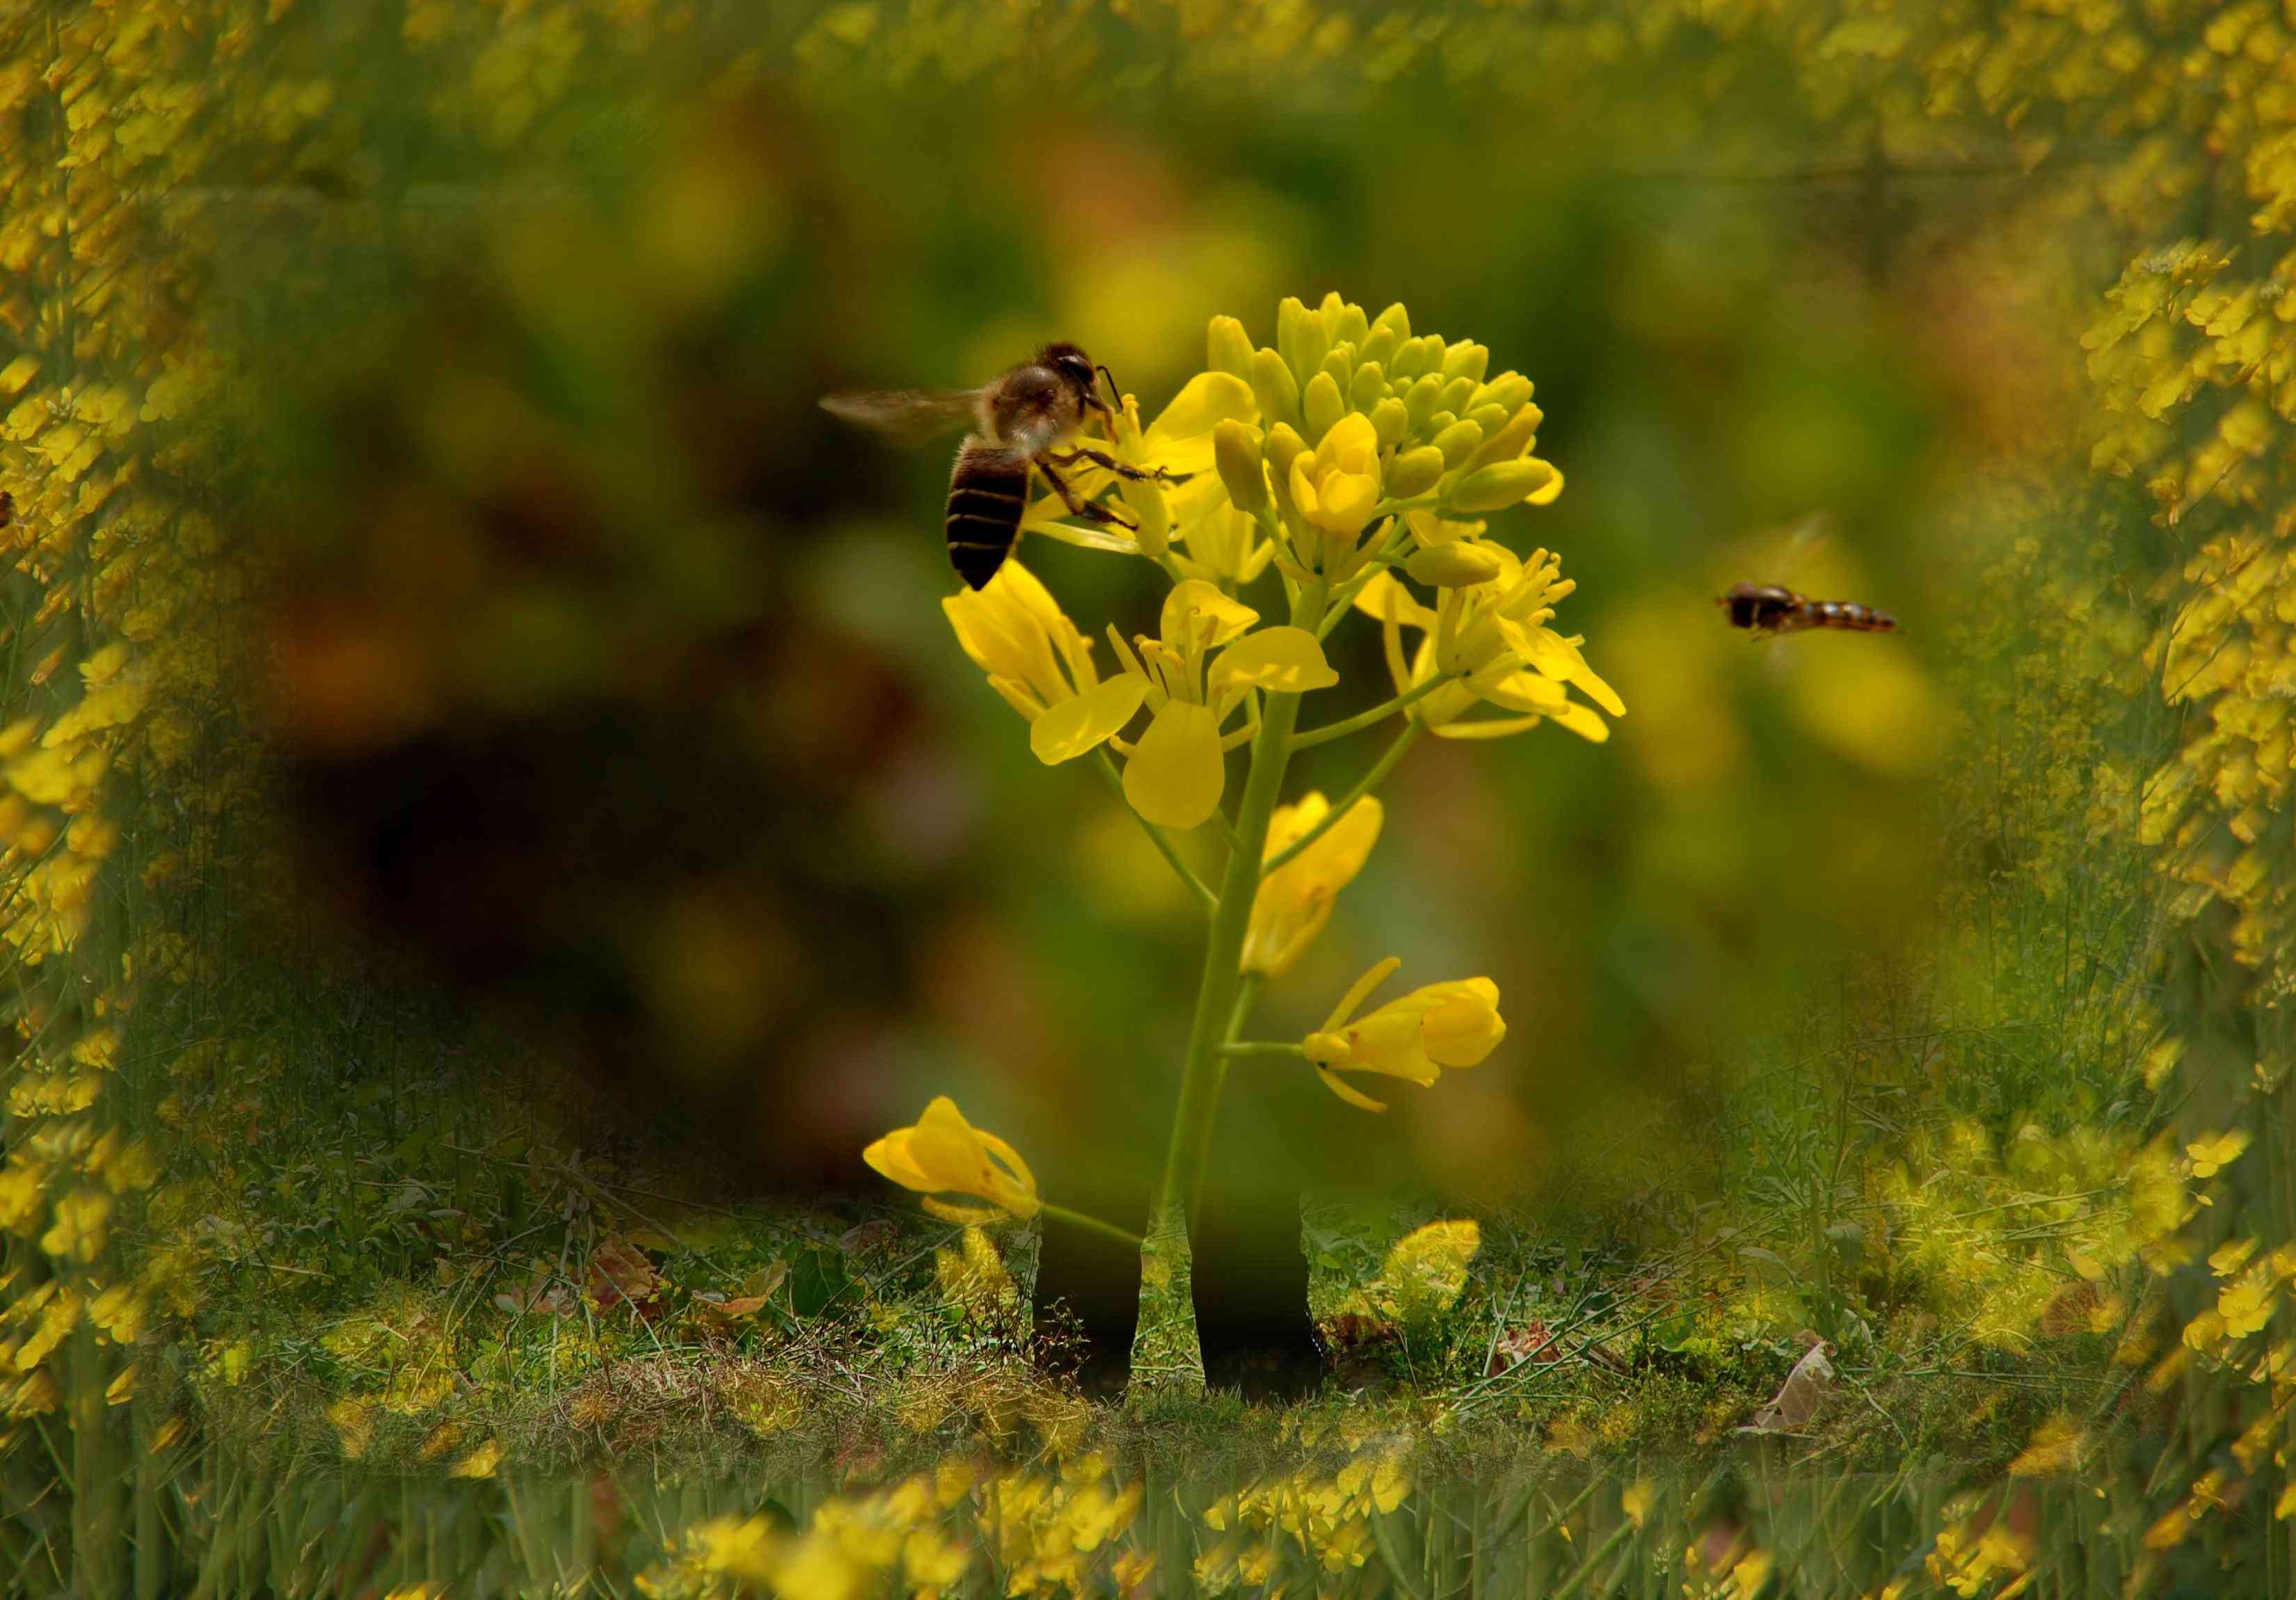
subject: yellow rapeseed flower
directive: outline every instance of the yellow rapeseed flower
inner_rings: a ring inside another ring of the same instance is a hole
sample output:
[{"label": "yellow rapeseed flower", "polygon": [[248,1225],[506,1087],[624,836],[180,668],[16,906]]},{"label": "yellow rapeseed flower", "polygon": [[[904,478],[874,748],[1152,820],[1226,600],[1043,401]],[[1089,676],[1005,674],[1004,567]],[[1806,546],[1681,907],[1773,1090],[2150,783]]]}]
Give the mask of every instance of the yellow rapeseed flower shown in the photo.
[{"label": "yellow rapeseed flower", "polygon": [[1152,721],[1129,752],[1123,783],[1128,800],[1144,818],[1162,826],[1185,831],[1203,824],[1217,809],[1226,783],[1222,726],[1252,689],[1301,693],[1338,682],[1314,633],[1287,625],[1251,631],[1259,614],[1203,579],[1187,579],[1174,587],[1162,607],[1158,637],[1137,636],[1136,652],[1111,627],[1111,636],[1129,676],[1138,680]]},{"label": "yellow rapeseed flower", "polygon": [[1387,1105],[1350,1087],[1335,1075],[1341,1071],[1372,1072],[1429,1086],[1437,1081],[1443,1068],[1468,1068],[1483,1061],[1505,1036],[1496,985],[1485,976],[1426,986],[1357,1019],[1353,1013],[1374,989],[1400,967],[1399,958],[1390,957],[1371,968],[1343,997],[1324,1025],[1304,1041],[1305,1051],[1324,1084],[1344,1101],[1367,1110],[1383,1112]]},{"label": "yellow rapeseed flower", "polygon": [[[1488,580],[1442,587],[1435,608],[1422,605],[1392,574],[1380,573],[1358,593],[1355,604],[1382,620],[1391,677],[1399,693],[1438,677],[1450,679],[1413,705],[1409,714],[1439,735],[1455,738],[1494,738],[1519,733],[1548,719],[1596,743],[1608,738],[1608,726],[1594,709],[1570,699],[1565,687],[1574,687],[1615,718],[1626,710],[1613,689],[1589,667],[1579,649],[1582,638],[1560,635],[1550,627],[1555,603],[1575,591],[1575,583],[1559,578],[1559,558],[1541,549],[1524,561],[1496,543],[1442,544],[1441,576],[1470,577],[1486,564],[1497,570]],[[1424,634],[1414,657],[1406,664],[1399,634],[1404,626],[1420,628]],[[1463,719],[1478,701],[1516,714],[1504,718]]]},{"label": "yellow rapeseed flower", "polygon": [[1329,577],[1341,577],[1382,495],[1380,442],[1372,422],[1361,413],[1350,412],[1339,418],[1308,452],[1292,458],[1289,485],[1292,501],[1303,520],[1323,536],[1316,568]]},{"label": "yellow rapeseed flower", "polygon": [[[1036,1180],[1024,1161],[1007,1141],[970,1125],[949,1097],[936,1096],[914,1127],[894,1130],[869,1145],[863,1153],[866,1163],[893,1182],[925,1195],[925,1210],[946,1220],[974,1224],[1034,1216],[1041,1207]],[[931,1197],[943,1193],[970,1195],[989,1202],[987,1207],[959,1207]]]},{"label": "yellow rapeseed flower", "polygon": [[[1365,796],[1294,859],[1262,878],[1254,900],[1240,965],[1244,972],[1275,977],[1288,971],[1328,922],[1339,892],[1358,874],[1381,832],[1384,810],[1376,798]],[[1323,824],[1331,808],[1322,793],[1310,792],[1296,804],[1279,807],[1272,818],[1263,859],[1272,858]]]},{"label": "yellow rapeseed flower", "polygon": [[[1170,541],[1185,539],[1214,511],[1226,506],[1226,492],[1214,468],[1214,430],[1223,422],[1252,424],[1259,414],[1250,385],[1224,372],[1205,372],[1190,380],[1153,421],[1143,426],[1136,397],[1125,395],[1119,408],[1109,454],[1130,467],[1165,472],[1174,482],[1117,480],[1119,492],[1137,529],[1067,521],[1066,505],[1057,495],[1046,494],[1029,508],[1022,528],[1085,547],[1162,558]],[[1081,462],[1063,473],[1078,494],[1090,498],[1108,486],[1113,475],[1104,467]]]},{"label": "yellow rapeseed flower", "polygon": [[990,685],[1031,723],[1030,746],[1040,760],[1053,765],[1087,752],[1121,728],[1140,705],[1145,686],[1128,674],[1102,681],[1091,659],[1091,645],[1040,582],[1016,560],[1007,560],[985,587],[944,598],[943,605],[963,649],[988,674]]}]

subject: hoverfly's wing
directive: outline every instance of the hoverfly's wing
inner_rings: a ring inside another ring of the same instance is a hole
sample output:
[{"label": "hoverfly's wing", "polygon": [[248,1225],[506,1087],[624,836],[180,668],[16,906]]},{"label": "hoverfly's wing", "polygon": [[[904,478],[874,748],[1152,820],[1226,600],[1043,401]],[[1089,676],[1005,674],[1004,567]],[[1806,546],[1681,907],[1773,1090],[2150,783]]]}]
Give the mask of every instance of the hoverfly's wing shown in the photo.
[{"label": "hoverfly's wing", "polygon": [[972,424],[982,390],[912,390],[881,391],[842,391],[824,397],[819,403],[824,410],[902,445],[920,445]]}]

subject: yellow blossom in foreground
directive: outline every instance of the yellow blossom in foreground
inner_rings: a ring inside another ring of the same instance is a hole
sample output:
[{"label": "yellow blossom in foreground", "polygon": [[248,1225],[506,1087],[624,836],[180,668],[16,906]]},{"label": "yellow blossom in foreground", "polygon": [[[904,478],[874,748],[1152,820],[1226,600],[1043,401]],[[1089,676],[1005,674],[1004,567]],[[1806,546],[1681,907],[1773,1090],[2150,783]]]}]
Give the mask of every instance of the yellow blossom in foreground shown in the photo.
[{"label": "yellow blossom in foreground", "polygon": [[1218,808],[1225,785],[1224,723],[1253,689],[1296,693],[1338,682],[1314,633],[1287,624],[1252,631],[1259,614],[1203,579],[1187,579],[1175,586],[1162,606],[1158,637],[1138,636],[1136,654],[1111,628],[1111,636],[1129,676],[1137,679],[1152,719],[1128,755],[1124,779],[1125,795],[1140,816],[1161,826],[1185,831],[1202,825]]},{"label": "yellow blossom in foreground", "polygon": [[[1213,430],[1225,420],[1250,424],[1258,419],[1258,407],[1248,384],[1224,372],[1205,372],[1190,380],[1151,423],[1142,424],[1136,398],[1127,394],[1121,400],[1108,453],[1125,464],[1185,481],[1116,481],[1136,529],[1068,521],[1065,503],[1050,493],[1029,507],[1022,528],[1085,547],[1162,558],[1170,541],[1185,538],[1214,509],[1226,505],[1225,491],[1214,469]],[[1114,479],[1106,468],[1081,461],[1063,472],[1078,494],[1090,499]]]},{"label": "yellow blossom in foreground", "polygon": [[1324,537],[1317,567],[1328,576],[1341,575],[1347,556],[1352,553],[1382,495],[1378,435],[1368,417],[1351,411],[1332,424],[1309,451],[1293,457],[1288,483],[1292,501],[1303,520]]},{"label": "yellow blossom in foreground", "polygon": [[[1338,893],[1359,874],[1382,829],[1384,811],[1377,799],[1366,795],[1293,860],[1263,877],[1254,900],[1240,965],[1244,972],[1275,977],[1287,972],[1329,921]],[[1272,818],[1263,859],[1273,858],[1323,824],[1331,808],[1322,793],[1311,791],[1296,804],[1278,807]]]},{"label": "yellow blossom in foreground", "polygon": [[1353,1013],[1374,989],[1400,967],[1399,958],[1390,957],[1371,968],[1343,997],[1322,1029],[1308,1036],[1303,1047],[1324,1084],[1343,1100],[1366,1110],[1384,1112],[1386,1105],[1349,1087],[1335,1075],[1341,1071],[1374,1072],[1431,1087],[1444,1069],[1471,1067],[1483,1061],[1505,1037],[1505,1026],[1498,1012],[1498,989],[1490,979],[1480,977],[1429,985],[1356,1019]]},{"label": "yellow blossom in foreground", "polygon": [[943,607],[966,654],[988,674],[990,685],[1031,723],[1030,749],[1046,764],[1057,764],[1089,751],[1121,728],[1140,705],[1145,686],[1128,674],[1102,682],[1090,656],[1091,645],[1038,580],[1016,561],[1008,559],[985,587],[944,598]]},{"label": "yellow blossom in foreground", "polygon": [[[864,1159],[870,1166],[898,1185],[924,1194],[924,1209],[947,1220],[975,1224],[1035,1215],[1040,1207],[1036,1179],[1019,1153],[1004,1139],[969,1125],[950,1097],[939,1095],[931,1101],[915,1126],[890,1132],[865,1149]],[[991,1202],[986,1207],[960,1207],[931,1198],[942,1193],[971,1195]]]},{"label": "yellow blossom in foreground", "polygon": [[[1431,546],[1444,553],[1442,577],[1471,576],[1485,562],[1497,570],[1488,580],[1441,587],[1435,607],[1423,606],[1392,574],[1380,573],[1358,593],[1355,605],[1382,620],[1390,674],[1399,693],[1439,678],[1447,680],[1411,707],[1412,717],[1442,737],[1499,738],[1551,720],[1594,742],[1608,739],[1608,726],[1594,709],[1570,699],[1565,687],[1575,688],[1614,718],[1626,710],[1613,689],[1585,662],[1578,637],[1561,636],[1550,627],[1555,603],[1575,591],[1575,583],[1559,577],[1559,558],[1541,549],[1524,561],[1497,544],[1474,541]],[[1496,719],[1464,720],[1478,701],[1516,714]],[[1399,633],[1407,626],[1424,633],[1414,656],[1406,663]],[[1464,551],[1481,560],[1470,568]]]}]

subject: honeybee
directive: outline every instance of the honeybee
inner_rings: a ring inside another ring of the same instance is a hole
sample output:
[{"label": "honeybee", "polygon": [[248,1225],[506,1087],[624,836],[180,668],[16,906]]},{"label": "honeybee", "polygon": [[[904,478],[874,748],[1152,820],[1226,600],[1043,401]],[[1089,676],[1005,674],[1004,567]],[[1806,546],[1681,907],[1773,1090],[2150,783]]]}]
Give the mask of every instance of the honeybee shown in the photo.
[{"label": "honeybee", "polygon": [[1031,472],[1043,476],[1072,515],[1095,523],[1130,529],[1137,526],[1123,515],[1076,492],[1061,471],[1087,462],[1126,480],[1178,483],[1189,475],[1132,467],[1097,448],[1073,441],[1089,415],[1098,415],[1113,439],[1115,410],[1097,390],[1100,377],[1117,393],[1113,377],[1075,344],[1059,341],[980,390],[837,392],[821,399],[823,409],[905,444],[917,444],[969,421],[972,426],[955,457],[945,516],[945,534],[953,567],[969,587],[979,590],[996,573],[1016,543],[1028,505]]},{"label": "honeybee", "polygon": [[6,491],[0,491],[0,529],[5,529],[12,521],[14,507],[12,493]]},{"label": "honeybee", "polygon": [[1893,631],[1898,624],[1890,613],[1851,602],[1814,601],[1784,587],[1740,582],[1716,601],[1727,611],[1730,625],[1766,636],[1813,628],[1880,632]]}]

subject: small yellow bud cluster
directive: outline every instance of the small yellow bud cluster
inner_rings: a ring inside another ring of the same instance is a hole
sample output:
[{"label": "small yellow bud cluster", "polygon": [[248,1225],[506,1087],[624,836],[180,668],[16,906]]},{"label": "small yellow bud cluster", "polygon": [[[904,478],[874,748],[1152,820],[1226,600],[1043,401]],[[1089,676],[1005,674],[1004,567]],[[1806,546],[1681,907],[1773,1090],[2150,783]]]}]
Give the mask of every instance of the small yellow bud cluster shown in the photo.
[{"label": "small yellow bud cluster", "polygon": [[[1258,425],[1234,419],[1220,423],[1214,434],[1217,474],[1234,510],[1251,519],[1275,519],[1284,537],[1276,559],[1294,577],[1343,583],[1382,555],[1363,543],[1365,528],[1402,509],[1432,510],[1433,543],[1449,544],[1463,535],[1452,519],[1553,500],[1562,491],[1562,474],[1532,454],[1541,417],[1529,379],[1512,370],[1488,375],[1488,349],[1472,341],[1413,334],[1407,313],[1398,303],[1373,317],[1332,292],[1315,310],[1291,298],[1279,308],[1275,348],[1254,349],[1240,321],[1215,317],[1207,341],[1210,367],[1248,383],[1258,406]],[[1454,555],[1431,562],[1423,582],[1464,584],[1488,580],[1484,564]],[[1398,526],[1392,559],[1420,537],[1414,526]]]}]

